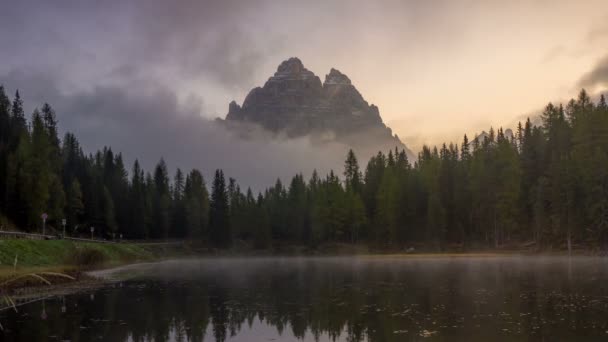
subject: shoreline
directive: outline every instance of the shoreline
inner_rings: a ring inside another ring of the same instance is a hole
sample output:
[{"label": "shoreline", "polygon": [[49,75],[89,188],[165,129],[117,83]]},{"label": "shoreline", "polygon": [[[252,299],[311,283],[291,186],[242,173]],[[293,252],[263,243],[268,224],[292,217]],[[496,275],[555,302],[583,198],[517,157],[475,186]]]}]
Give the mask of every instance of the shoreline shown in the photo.
[{"label": "shoreline", "polygon": [[[18,285],[7,290],[5,289],[0,292],[4,295],[12,298],[17,301],[26,301],[18,306],[44,299],[74,294],[83,291],[87,291],[101,288],[110,284],[126,280],[131,277],[115,277],[111,275],[124,271],[135,270],[142,266],[150,266],[165,262],[169,262],[174,260],[200,258],[249,258],[284,257],[288,258],[311,257],[321,257],[390,258],[416,259],[453,258],[478,258],[521,257],[568,257],[568,252],[534,253],[518,250],[510,250],[508,251],[480,252],[410,253],[373,253],[350,255],[338,254],[291,254],[287,255],[275,254],[225,254],[206,254],[161,258],[157,260],[129,262],[122,264],[110,264],[90,270],[75,270],[79,273],[74,280],[66,280],[49,285],[41,284],[30,284]],[[570,255],[574,257],[600,257],[599,255],[578,253]],[[0,312],[11,309],[12,305],[0,307]]]},{"label": "shoreline", "polygon": [[[603,257],[599,254],[588,250],[575,250],[571,255],[566,251],[536,251],[524,249],[496,250],[486,250],[459,252],[434,252],[422,251],[409,253],[405,252],[391,252],[371,251],[352,253],[339,249],[309,250],[305,253],[280,253],[286,251],[285,247],[278,250],[210,250],[202,251],[188,250],[189,253],[169,253],[165,255],[147,256],[145,258],[107,262],[93,267],[60,264],[41,267],[37,266],[20,266],[16,273],[5,267],[0,267],[0,294],[21,300],[46,294],[50,297],[69,294],[102,287],[114,282],[126,279],[111,276],[123,271],[135,270],[141,266],[152,265],[173,260],[200,258],[216,258],[313,257],[395,258],[414,259],[453,258],[468,258],[525,257]],[[50,284],[36,281],[36,276],[27,277],[32,274],[45,276],[52,273],[64,273],[74,278],[68,279],[51,275],[49,280]],[[2,288],[1,283],[16,277],[22,277],[27,280],[20,282],[16,282],[10,286]],[[0,312],[10,307],[0,307]]]}]

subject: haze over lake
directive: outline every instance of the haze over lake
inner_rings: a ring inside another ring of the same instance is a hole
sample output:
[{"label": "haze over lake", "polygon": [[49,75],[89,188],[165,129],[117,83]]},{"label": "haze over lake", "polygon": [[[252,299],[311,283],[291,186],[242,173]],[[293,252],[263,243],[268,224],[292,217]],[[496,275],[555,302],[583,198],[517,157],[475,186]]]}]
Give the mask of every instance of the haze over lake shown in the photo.
[{"label": "haze over lake", "polygon": [[171,261],[130,267],[109,275],[115,278],[130,278],[97,290],[48,299],[20,307],[18,312],[6,311],[0,315],[0,321],[5,329],[4,341],[88,341],[92,340],[115,341],[406,341],[503,341],[520,340],[569,341],[573,340],[604,341],[608,335],[608,260],[594,257],[410,257],[369,256],[365,257],[319,257],[213,258]]}]

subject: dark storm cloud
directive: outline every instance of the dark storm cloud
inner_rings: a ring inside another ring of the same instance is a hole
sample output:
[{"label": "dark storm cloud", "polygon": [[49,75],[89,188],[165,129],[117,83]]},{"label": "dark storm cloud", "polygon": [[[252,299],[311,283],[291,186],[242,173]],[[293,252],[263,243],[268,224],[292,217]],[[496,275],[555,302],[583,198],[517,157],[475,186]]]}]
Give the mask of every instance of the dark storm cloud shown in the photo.
[{"label": "dark storm cloud", "polygon": [[215,168],[223,168],[228,176],[235,177],[244,187],[251,186],[255,190],[260,190],[273,183],[279,177],[286,181],[298,171],[310,176],[314,167],[323,175],[333,168],[339,172],[341,161],[347,150],[346,146],[335,144],[314,147],[307,138],[286,140],[266,138],[261,131],[258,138],[246,141],[239,140],[215,122],[201,117],[199,113],[202,99],[180,102],[174,92],[159,84],[133,84],[128,88],[117,86],[98,86],[89,91],[84,91],[68,94],[61,92],[54,81],[54,76],[49,74],[36,74],[25,72],[12,72],[0,81],[12,85],[7,88],[11,93],[20,86],[29,111],[33,110],[33,104],[39,106],[44,102],[50,102],[56,110],[61,130],[75,132],[86,152],[91,152],[109,145],[115,152],[122,152],[126,162],[130,165],[137,157],[147,170],[151,170],[161,156],[172,167],[179,167],[183,169],[198,168],[204,172],[208,180]]},{"label": "dark storm cloud", "polygon": [[[202,168],[205,172],[220,166],[247,184],[266,185],[277,176],[286,176],[298,171],[310,172],[313,167],[341,169],[343,145],[320,150],[305,140],[277,141],[262,139],[247,143],[236,140],[204,117],[224,116],[230,100],[243,101],[247,90],[262,84],[280,61],[297,54],[310,69],[322,76],[332,67],[346,70],[370,103],[380,101],[382,114],[387,123],[396,121],[385,108],[391,106],[395,116],[428,99],[415,92],[426,87],[425,79],[461,77],[435,61],[439,55],[450,61],[456,57],[450,67],[457,71],[462,60],[478,61],[478,50],[473,56],[460,55],[461,49],[488,26],[475,18],[501,19],[512,3],[497,1],[352,1],[194,0],[19,0],[0,7],[0,82],[10,89],[20,88],[29,111],[47,101],[56,108],[62,129],[75,132],[89,153],[108,144],[123,152],[129,161],[138,156],[149,168],[163,155],[171,166]],[[402,127],[427,135],[444,121],[431,118],[433,128],[421,129],[404,115]],[[432,101],[424,106],[453,101],[460,91],[455,91],[444,101]],[[588,76],[585,82],[599,82],[600,70]],[[488,38],[497,34],[489,24]],[[559,47],[549,55],[563,53]],[[517,11],[512,17],[519,20],[521,12]],[[501,44],[506,44],[502,39],[491,39]],[[462,89],[468,89],[464,80]]]},{"label": "dark storm cloud", "polygon": [[4,8],[0,13],[0,40],[3,46],[0,56],[5,62],[1,69],[11,65],[61,68],[70,67],[70,74],[63,77],[83,78],[83,74],[91,73],[90,69],[96,69],[95,76],[102,79],[108,76],[102,73],[118,66],[144,69],[151,74],[171,73],[182,79],[194,80],[202,78],[229,89],[251,87],[255,69],[270,51],[276,51],[284,36],[266,32],[261,28],[265,25],[247,14],[264,9],[267,1],[201,1],[191,0],[169,1],[127,1],[111,0],[102,2],[61,0],[48,2],[26,0]]},{"label": "dark storm cloud", "polygon": [[274,182],[277,177],[287,178],[298,172],[310,173],[315,166],[325,173],[332,165],[338,167],[346,147],[338,145],[325,149],[314,148],[306,139],[283,141],[262,139],[246,142],[237,140],[212,121],[204,118],[204,97],[196,92],[180,97],[178,86],[183,81],[202,79],[224,88],[250,88],[253,84],[252,76],[268,49],[280,45],[280,36],[269,34],[263,44],[256,37],[260,32],[246,14],[262,9],[265,2],[201,1],[190,0],[173,2],[161,1],[130,2],[116,1],[93,2],[73,1],[34,2],[26,0],[0,12],[0,82],[12,92],[20,88],[29,112],[46,101],[56,109],[61,129],[76,133],[86,151],[91,152],[106,145],[123,152],[128,163],[137,158],[149,169],[162,157],[173,167],[200,168],[208,175],[216,168],[224,168],[227,174],[259,189]]},{"label": "dark storm cloud", "polygon": [[[0,45],[7,48],[0,49],[0,82],[12,90],[20,88],[29,112],[46,101],[56,109],[61,129],[76,133],[88,153],[109,144],[116,151],[122,151],[130,163],[137,157],[149,170],[162,155],[171,166],[201,168],[207,175],[215,168],[223,168],[245,184],[260,188],[273,182],[277,176],[287,178],[299,171],[308,174],[316,167],[323,174],[333,167],[339,174],[346,149],[344,145],[314,146],[305,138],[297,140],[277,140],[262,138],[244,142],[236,139],[212,121],[202,118],[217,116],[205,109],[205,97],[212,96],[195,87],[199,82],[228,90],[247,90],[260,83],[255,73],[269,60],[275,60],[286,40],[310,45],[313,41],[303,33],[316,28],[337,28],[340,38],[355,38],[362,35],[364,28],[353,25],[332,25],[337,13],[349,23],[365,17],[356,6],[344,6],[350,2],[317,3],[304,6],[297,2],[253,1],[148,0],[144,1],[86,1],[68,0],[40,1],[22,0],[0,11]],[[432,13],[427,6],[415,6],[402,13],[412,20]],[[381,13],[372,5],[377,21]],[[391,25],[401,25],[401,20],[393,20]],[[184,86],[188,81],[196,85]]]},{"label": "dark storm cloud", "polygon": [[252,18],[251,12],[262,11],[268,1],[207,1],[183,0],[178,2],[158,1],[147,1],[139,4],[133,15],[133,32],[138,39],[128,53],[131,57],[140,62],[177,65],[180,69],[180,77],[201,76],[210,77],[228,87],[251,86],[254,72],[268,53],[274,51],[284,38],[258,28],[264,26],[261,17]]}]

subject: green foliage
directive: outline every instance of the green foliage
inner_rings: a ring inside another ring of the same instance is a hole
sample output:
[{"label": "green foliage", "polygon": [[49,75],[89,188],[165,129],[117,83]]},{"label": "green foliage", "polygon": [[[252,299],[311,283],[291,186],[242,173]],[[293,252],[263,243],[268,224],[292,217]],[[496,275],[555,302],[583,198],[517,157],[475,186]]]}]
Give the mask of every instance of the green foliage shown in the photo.
[{"label": "green foliage", "polygon": [[153,195],[153,205],[154,211],[153,228],[151,232],[152,237],[165,239],[169,237],[170,221],[170,208],[171,202],[170,187],[167,166],[162,158],[157,165],[154,172]]},{"label": "green foliage", "polygon": [[148,247],[126,243],[122,244],[105,244],[76,242],[65,240],[0,240],[0,266],[13,266],[16,254],[18,259],[18,267],[70,265],[81,264],[87,260],[86,264],[94,264],[100,261],[107,263],[118,263],[126,261],[141,260],[148,260],[154,258],[154,251]]},{"label": "green foliage", "polygon": [[396,249],[422,244],[439,249],[476,246],[495,247],[531,241],[543,249],[582,244],[608,249],[608,106],[603,96],[595,104],[584,90],[565,106],[548,104],[541,117],[542,125],[536,126],[529,120],[518,125],[514,136],[500,128],[471,140],[465,135],[461,144],[444,144],[438,148],[425,146],[411,165],[404,151],[379,152],[370,159],[362,173],[356,153],[350,149],[346,155],[342,181],[334,172],[322,177],[315,171],[307,183],[302,174],[295,175],[285,186],[281,180],[256,196],[249,188],[245,193],[233,178],[226,180],[221,169],[215,172],[210,195],[201,171],[193,170],[186,174],[178,169],[171,182],[165,162],[161,159],[151,173],[146,173],[136,160],[129,176],[120,156],[107,147],[88,156],[84,154],[75,136],[69,133],[60,141],[55,111],[47,104],[34,111],[28,126],[19,92],[11,102],[0,85],[0,218],[28,231],[40,230],[40,213],[48,212],[50,226],[57,228],[63,218],[67,218],[69,234],[88,236],[90,227],[94,226],[97,237],[110,239],[116,234],[123,234],[124,238],[147,239],[187,238],[200,240],[213,247],[230,247],[234,240],[250,241],[258,248],[267,248],[277,242],[304,243],[313,246],[326,242],[366,243]]},{"label": "green foliage", "polygon": [[362,188],[362,177],[359,166],[357,158],[355,154],[352,149],[348,152],[345,164],[345,168],[344,172],[345,180],[346,190],[356,193],[360,193]]},{"label": "green foliage", "polygon": [[222,170],[216,170],[212,186],[212,190],[210,206],[209,220],[210,230],[209,239],[214,245],[222,247],[228,247],[232,244],[232,239],[229,214],[229,210],[228,195],[226,187],[224,175]]},{"label": "green foliage", "polygon": [[74,179],[71,183],[68,189],[67,196],[68,201],[66,206],[67,218],[71,223],[75,224],[79,223],[84,212],[83,196],[80,184],[78,180]]},{"label": "green foliage", "polygon": [[186,178],[184,189],[184,207],[186,231],[186,235],[191,238],[201,239],[205,237],[208,231],[209,213],[209,195],[202,174],[197,170],[192,170]]}]

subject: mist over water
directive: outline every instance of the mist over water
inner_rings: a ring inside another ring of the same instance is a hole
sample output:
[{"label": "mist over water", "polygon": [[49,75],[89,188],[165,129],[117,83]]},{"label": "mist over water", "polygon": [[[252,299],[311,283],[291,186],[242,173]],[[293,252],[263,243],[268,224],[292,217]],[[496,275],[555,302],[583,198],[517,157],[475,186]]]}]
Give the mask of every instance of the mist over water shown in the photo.
[{"label": "mist over water", "polygon": [[438,341],[539,340],[553,341],[581,339],[603,341],[608,335],[608,261],[600,258],[580,257],[570,259],[558,257],[387,257],[314,258],[300,257],[276,258],[213,258],[171,261],[124,268],[106,276],[124,280],[98,290],[47,299],[20,307],[18,312],[8,311],[0,313],[0,321],[5,328],[4,341],[98,340],[113,341],[399,341],[434,340]]}]

